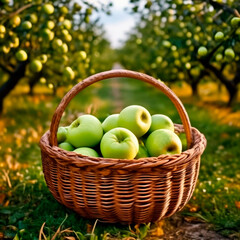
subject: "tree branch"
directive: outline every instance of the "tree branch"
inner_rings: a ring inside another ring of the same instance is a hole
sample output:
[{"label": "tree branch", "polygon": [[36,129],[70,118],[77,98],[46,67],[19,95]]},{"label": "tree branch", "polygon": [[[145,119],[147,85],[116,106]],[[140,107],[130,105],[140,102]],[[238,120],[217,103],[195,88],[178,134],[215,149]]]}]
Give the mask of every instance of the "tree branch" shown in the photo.
[{"label": "tree branch", "polygon": [[208,0],[208,3],[211,4],[214,8],[215,9],[221,9],[225,11],[227,11],[232,14],[236,16],[236,17],[240,17],[240,15],[237,9],[234,9],[225,4],[220,3],[216,1],[210,0]]},{"label": "tree branch", "polygon": [[16,15],[20,13],[26,9],[32,7],[33,5],[34,4],[30,3],[26,5],[25,5],[18,9],[14,12],[13,12],[7,16],[9,17],[10,18],[11,18]]},{"label": "tree branch", "polygon": [[1,63],[0,64],[0,68],[7,73],[11,75],[12,73],[13,75],[13,70],[11,70]]}]

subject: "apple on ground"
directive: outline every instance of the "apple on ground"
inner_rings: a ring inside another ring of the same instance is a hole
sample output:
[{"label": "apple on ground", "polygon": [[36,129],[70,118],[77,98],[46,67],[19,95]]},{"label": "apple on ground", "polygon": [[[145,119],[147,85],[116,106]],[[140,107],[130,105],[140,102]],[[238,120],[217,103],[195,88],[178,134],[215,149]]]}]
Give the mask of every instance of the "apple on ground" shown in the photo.
[{"label": "apple on ground", "polygon": [[69,151],[73,151],[75,149],[70,143],[66,142],[63,142],[59,144],[58,147],[65,150]]},{"label": "apple on ground", "polygon": [[102,125],[104,132],[107,132],[112,129],[118,127],[118,120],[119,114],[114,114],[110,115],[106,118],[105,119],[102,124]]},{"label": "apple on ground", "polygon": [[134,159],[138,153],[139,147],[138,141],[135,135],[129,130],[125,128],[118,127],[118,128],[111,129],[111,130],[104,134],[100,143],[100,146],[101,152],[104,158],[108,158],[127,159]]},{"label": "apple on ground", "polygon": [[129,129],[131,132],[135,134],[135,136],[139,138],[140,137],[144,135],[149,129],[151,125],[151,116],[147,109],[144,108],[144,107],[137,105],[130,105],[122,110],[119,115],[118,122],[118,126],[121,127]]},{"label": "apple on ground", "polygon": [[68,127],[59,127],[57,133],[57,139],[58,143],[61,143],[65,141],[67,136]]},{"label": "apple on ground", "polygon": [[88,114],[79,117],[69,126],[67,134],[67,141],[77,148],[82,147],[93,147],[97,145],[100,142],[103,135],[103,131],[101,123],[95,116]]},{"label": "apple on ground", "polygon": [[72,152],[75,152],[82,155],[93,157],[99,157],[99,155],[94,149],[87,147],[81,147],[76,149]]},{"label": "apple on ground", "polygon": [[174,125],[172,121],[168,116],[161,114],[156,114],[152,115],[152,121],[149,131],[150,133],[156,130],[161,129],[168,129],[172,131],[174,131]]},{"label": "apple on ground", "polygon": [[160,129],[151,133],[147,139],[146,143],[146,147],[151,157],[156,157],[162,154],[171,154],[169,155],[176,154],[180,154],[182,150],[182,145],[181,141],[177,135],[172,131],[167,129]]}]

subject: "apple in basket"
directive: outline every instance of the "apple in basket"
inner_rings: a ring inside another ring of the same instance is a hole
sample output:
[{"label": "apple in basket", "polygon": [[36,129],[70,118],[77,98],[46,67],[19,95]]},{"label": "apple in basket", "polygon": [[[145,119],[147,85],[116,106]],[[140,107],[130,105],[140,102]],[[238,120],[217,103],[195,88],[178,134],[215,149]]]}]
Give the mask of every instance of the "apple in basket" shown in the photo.
[{"label": "apple in basket", "polygon": [[134,159],[136,156],[138,152],[139,148],[138,140],[134,134],[129,130],[125,128],[117,127],[119,128],[116,128],[112,129],[103,135],[100,145],[101,152],[104,158],[110,158],[129,159]]},{"label": "apple in basket", "polygon": [[87,147],[81,147],[76,149],[72,152],[75,152],[86,156],[95,157],[99,157],[99,155],[94,149]]},{"label": "apple in basket", "polygon": [[75,149],[70,143],[66,142],[63,142],[58,145],[59,147],[59,148],[69,151],[73,151]]},{"label": "apple in basket", "polygon": [[136,159],[149,157],[149,154],[147,149],[143,142],[143,141],[140,140],[139,143],[139,150],[135,158]]},{"label": "apple in basket", "polygon": [[176,154],[180,154],[182,150],[182,144],[180,139],[173,131],[166,129],[158,129],[150,134],[147,139],[146,142],[146,147],[151,157],[156,157],[162,154],[171,154],[169,155]]},{"label": "apple in basket", "polygon": [[67,137],[66,141],[68,142],[76,148],[83,147],[93,147],[97,145],[100,142],[103,135],[103,131],[101,123],[95,116],[88,114],[79,117],[74,121],[71,124],[68,129],[67,133]]},{"label": "apple in basket", "polygon": [[109,115],[102,123],[102,125],[104,132],[107,132],[112,129],[118,127],[118,120],[119,114],[111,114],[113,115]]},{"label": "apple in basket", "polygon": [[118,126],[121,127],[129,129],[134,135],[138,138],[144,135],[149,129],[151,125],[151,116],[147,109],[141,106],[137,105],[130,105],[122,110],[119,115],[118,120]]},{"label": "apple in basket", "polygon": [[59,127],[57,133],[57,139],[58,143],[61,143],[65,141],[67,137],[67,135],[68,127]]},{"label": "apple in basket", "polygon": [[156,114],[152,115],[152,121],[151,126],[149,130],[149,134],[150,133],[156,130],[161,129],[168,129],[172,131],[174,131],[174,125],[172,121],[168,116],[161,114]]}]

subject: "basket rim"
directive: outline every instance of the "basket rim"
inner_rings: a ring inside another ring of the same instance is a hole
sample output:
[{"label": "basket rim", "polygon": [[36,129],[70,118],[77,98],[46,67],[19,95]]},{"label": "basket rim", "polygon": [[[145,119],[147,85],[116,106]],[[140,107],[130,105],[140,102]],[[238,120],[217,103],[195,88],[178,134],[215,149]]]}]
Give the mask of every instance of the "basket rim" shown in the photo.
[{"label": "basket rim", "polygon": [[[93,157],[86,156],[73,152],[67,151],[62,149],[57,146],[51,146],[49,141],[50,129],[41,137],[39,144],[41,149],[41,152],[48,156],[49,156],[62,165],[72,165],[78,167],[87,167],[99,169],[104,169],[109,168],[113,169],[132,170],[159,167],[168,169],[171,168],[181,168],[193,161],[196,161],[206,148],[206,143],[207,141],[205,137],[197,128],[191,127],[192,134],[193,138],[193,143],[191,148],[186,150],[179,154],[169,155],[164,154],[157,157],[151,157],[135,159],[117,159],[113,158]],[[181,133],[185,132],[184,131],[183,125],[175,124],[175,132]],[[44,157],[42,154],[42,158]]]}]

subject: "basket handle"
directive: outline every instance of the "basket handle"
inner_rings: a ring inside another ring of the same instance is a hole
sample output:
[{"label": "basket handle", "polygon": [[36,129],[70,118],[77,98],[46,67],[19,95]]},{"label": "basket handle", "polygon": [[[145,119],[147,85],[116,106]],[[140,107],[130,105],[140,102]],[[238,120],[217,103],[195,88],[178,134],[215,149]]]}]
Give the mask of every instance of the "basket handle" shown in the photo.
[{"label": "basket handle", "polygon": [[49,141],[51,146],[57,146],[57,132],[62,115],[65,109],[71,100],[81,91],[90,85],[96,82],[106,79],[118,77],[123,77],[137,79],[148,83],[152,85],[162,91],[172,102],[175,106],[179,114],[185,130],[188,146],[189,149],[192,143],[191,124],[187,113],[183,105],[180,100],[171,89],[166,86],[163,82],[159,81],[152,77],[148,75],[141,73],[133,71],[120,69],[115,69],[117,70],[112,70],[98,73],[89,77],[75,85],[62,99],[60,103],[56,109],[51,121]]}]

